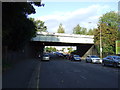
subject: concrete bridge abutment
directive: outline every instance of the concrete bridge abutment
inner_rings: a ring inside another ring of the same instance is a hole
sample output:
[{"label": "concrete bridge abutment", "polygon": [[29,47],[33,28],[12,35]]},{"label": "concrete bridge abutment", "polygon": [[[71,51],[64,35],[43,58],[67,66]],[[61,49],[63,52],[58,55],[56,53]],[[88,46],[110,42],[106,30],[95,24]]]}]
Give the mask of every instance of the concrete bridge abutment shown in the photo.
[{"label": "concrete bridge abutment", "polygon": [[95,45],[91,44],[92,45],[83,45],[77,46],[77,53],[83,58],[81,59],[85,59],[87,56],[88,55],[95,55],[99,56],[97,52],[97,48],[96,50]]}]

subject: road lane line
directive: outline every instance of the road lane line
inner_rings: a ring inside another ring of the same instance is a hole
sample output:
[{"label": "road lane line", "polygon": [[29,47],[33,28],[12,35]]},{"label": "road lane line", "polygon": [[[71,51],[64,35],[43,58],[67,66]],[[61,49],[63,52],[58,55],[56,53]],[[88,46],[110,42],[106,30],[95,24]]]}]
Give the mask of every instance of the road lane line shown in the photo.
[{"label": "road lane line", "polygon": [[[38,68],[38,66],[37,67],[35,67],[34,71],[32,72],[32,75],[28,83],[28,88],[36,88],[36,77],[37,77],[37,68]],[[37,64],[38,65],[38,64]]]},{"label": "road lane line", "polygon": [[81,75],[80,76],[81,78],[86,79],[87,79],[87,78]]},{"label": "road lane line", "polygon": [[39,85],[40,73],[41,61],[38,68],[37,82],[37,90],[39,90]]}]

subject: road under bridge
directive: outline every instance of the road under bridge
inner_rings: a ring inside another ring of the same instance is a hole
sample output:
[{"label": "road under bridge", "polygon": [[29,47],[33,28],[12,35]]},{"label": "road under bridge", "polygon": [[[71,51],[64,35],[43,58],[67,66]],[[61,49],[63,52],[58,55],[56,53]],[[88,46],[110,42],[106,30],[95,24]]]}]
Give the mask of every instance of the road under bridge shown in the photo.
[{"label": "road under bridge", "polygon": [[82,58],[86,53],[89,54],[96,54],[96,52],[94,46],[94,36],[86,35],[81,35],[71,34],[67,34],[51,33],[40,33],[38,34],[37,35],[37,36],[33,38],[27,46],[26,49],[27,47],[27,52],[28,56],[34,57],[38,57],[38,53],[42,55],[44,50],[44,47],[47,46],[76,46],[77,48],[77,52]]}]

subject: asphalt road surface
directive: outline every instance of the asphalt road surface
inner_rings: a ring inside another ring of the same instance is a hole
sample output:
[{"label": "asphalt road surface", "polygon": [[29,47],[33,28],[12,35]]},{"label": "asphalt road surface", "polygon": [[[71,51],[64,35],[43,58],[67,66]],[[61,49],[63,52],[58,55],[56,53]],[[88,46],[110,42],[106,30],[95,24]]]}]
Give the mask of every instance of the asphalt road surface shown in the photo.
[{"label": "asphalt road surface", "polygon": [[51,58],[50,61],[40,61],[36,59],[32,59],[24,61],[21,62],[17,64],[9,70],[7,72],[3,73],[2,82],[3,80],[2,84],[3,88],[118,88],[119,80],[117,79],[120,79],[118,75],[118,72],[120,68],[108,67],[104,67],[100,64],[95,64],[87,63],[86,64],[84,60],[80,62],[72,61],[65,59],[59,57],[51,54]]},{"label": "asphalt road surface", "polygon": [[39,82],[38,84],[39,88],[118,88],[118,83],[119,85],[118,78],[118,72],[119,68],[109,67],[104,67],[100,65],[102,64],[97,64],[85,63],[85,61],[78,62],[74,61],[72,61],[56,57],[52,57],[52,59],[50,61],[46,62],[42,61],[41,63],[39,77]]}]

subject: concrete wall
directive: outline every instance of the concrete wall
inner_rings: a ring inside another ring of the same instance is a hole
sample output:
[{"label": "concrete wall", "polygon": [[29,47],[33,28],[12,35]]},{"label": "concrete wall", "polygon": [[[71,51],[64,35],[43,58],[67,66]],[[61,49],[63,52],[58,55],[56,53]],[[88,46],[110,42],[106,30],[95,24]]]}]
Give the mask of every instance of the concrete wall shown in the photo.
[{"label": "concrete wall", "polygon": [[77,53],[81,56],[79,57],[83,57],[86,52],[91,48],[93,44],[79,44],[81,45],[77,45]]},{"label": "concrete wall", "polygon": [[8,47],[3,47],[2,50],[2,59],[3,63],[8,63],[13,64],[17,62],[31,58],[38,58],[38,53],[42,55],[43,54],[44,46],[44,45],[33,43],[30,42],[26,44],[25,47],[22,48],[22,49],[15,51],[11,51],[6,48]]},{"label": "concrete wall", "polygon": [[95,45],[92,45],[88,51],[82,56],[82,59],[84,59],[88,56],[86,55],[95,55],[99,56],[97,52],[97,48],[96,50]]},{"label": "concrete wall", "polygon": [[13,64],[20,61],[25,59],[26,58],[24,53],[23,50],[13,51],[8,50],[7,47],[2,47],[2,62],[5,63]]}]

